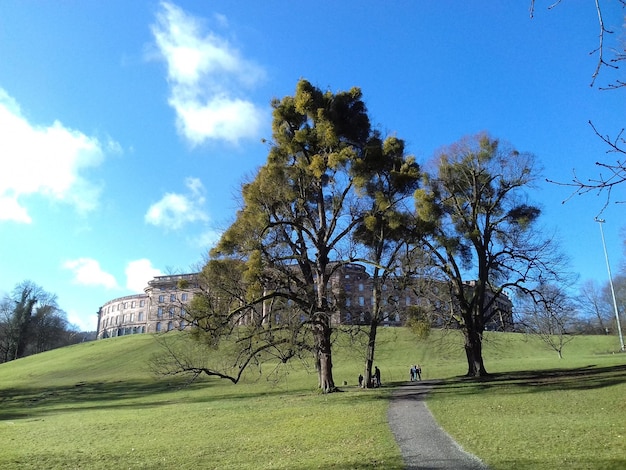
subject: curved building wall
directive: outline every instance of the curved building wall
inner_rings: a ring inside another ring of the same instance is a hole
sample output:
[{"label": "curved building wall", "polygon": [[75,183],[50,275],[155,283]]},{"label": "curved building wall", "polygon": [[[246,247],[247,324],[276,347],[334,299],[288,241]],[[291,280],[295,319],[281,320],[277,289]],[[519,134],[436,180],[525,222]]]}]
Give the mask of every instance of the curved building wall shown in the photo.
[{"label": "curved building wall", "polygon": [[150,281],[142,294],[130,295],[114,299],[104,304],[98,311],[98,339],[132,334],[151,333],[181,329],[186,326],[183,319],[185,305],[193,298],[193,294],[197,290],[196,273],[179,275],[159,276]]},{"label": "curved building wall", "polygon": [[98,323],[98,338],[102,338],[119,336],[127,334],[145,333],[147,325],[147,307],[146,303],[147,297],[145,294],[137,294],[114,299],[108,302],[101,307],[98,313],[99,318]]}]

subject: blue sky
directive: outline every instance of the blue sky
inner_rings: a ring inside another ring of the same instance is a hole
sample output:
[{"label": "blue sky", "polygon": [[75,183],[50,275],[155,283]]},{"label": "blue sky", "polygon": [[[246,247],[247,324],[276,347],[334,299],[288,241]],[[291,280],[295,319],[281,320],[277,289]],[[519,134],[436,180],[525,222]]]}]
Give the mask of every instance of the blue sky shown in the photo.
[{"label": "blue sky", "polygon": [[[97,308],[110,299],[141,291],[152,275],[195,270],[219,234],[234,219],[240,183],[266,161],[267,147],[261,139],[271,137],[270,99],[292,94],[300,77],[332,92],[361,86],[373,124],[381,131],[405,139],[408,151],[425,163],[439,147],[484,130],[524,151],[535,153],[547,179],[569,182],[575,169],[582,179],[598,176],[594,161],[614,159],[593,133],[589,119],[605,134],[614,135],[623,127],[626,93],[602,91],[589,85],[598,57],[589,54],[597,46],[598,28],[594,2],[571,0],[549,11],[550,2],[537,1],[534,19],[529,18],[529,1],[460,2],[456,1],[333,2],[181,1],[44,2],[3,0],[0,4],[0,292],[7,292],[26,278],[54,293],[71,321],[84,329],[95,329]],[[545,232],[557,236],[581,279],[608,280],[599,229],[594,219],[605,203],[602,195],[575,197],[563,205],[571,190],[541,181],[530,195],[543,208]],[[602,214],[608,251],[614,273],[622,262],[623,205],[611,204]],[[624,19],[621,7],[606,4],[604,10],[606,24],[619,31]],[[621,187],[612,199],[626,199]],[[598,85],[605,84],[612,75],[601,75]]]}]

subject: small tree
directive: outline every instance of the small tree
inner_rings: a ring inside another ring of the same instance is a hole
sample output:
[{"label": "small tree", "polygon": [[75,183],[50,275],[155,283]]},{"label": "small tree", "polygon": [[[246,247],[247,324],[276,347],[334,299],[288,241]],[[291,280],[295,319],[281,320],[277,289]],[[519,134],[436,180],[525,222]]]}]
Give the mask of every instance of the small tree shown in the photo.
[{"label": "small tree", "polygon": [[518,303],[519,313],[519,322],[524,331],[537,336],[551,349],[558,353],[559,358],[563,359],[563,346],[574,339],[573,332],[577,318],[577,311],[575,303],[567,294],[565,290],[555,285],[543,284],[530,293],[521,295]]},{"label": "small tree", "polygon": [[[357,185],[370,205],[362,221],[355,230],[355,239],[366,249],[361,261],[372,268],[372,295],[373,303],[370,316],[363,385],[370,388],[372,384],[372,370],[374,362],[377,332],[378,327],[390,313],[387,307],[393,303],[395,289],[392,289],[404,249],[415,224],[414,217],[408,203],[419,182],[420,172],[414,158],[405,156],[404,142],[392,136],[383,142],[375,138],[371,140],[363,158],[356,163],[356,170],[361,178],[357,178]],[[386,288],[390,288],[388,297],[384,298]]]}]

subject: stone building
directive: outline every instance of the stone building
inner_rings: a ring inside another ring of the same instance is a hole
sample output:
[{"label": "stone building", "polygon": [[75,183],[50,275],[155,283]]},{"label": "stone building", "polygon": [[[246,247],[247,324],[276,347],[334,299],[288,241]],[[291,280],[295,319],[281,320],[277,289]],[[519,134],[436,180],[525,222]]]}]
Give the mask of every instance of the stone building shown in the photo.
[{"label": "stone building", "polygon": [[[140,333],[156,333],[185,328],[184,313],[185,306],[193,297],[194,293],[198,292],[197,273],[175,275],[159,276],[150,281],[142,294],[131,295],[114,299],[103,305],[98,311],[98,339]],[[354,325],[365,325],[371,322],[371,311],[374,301],[372,294],[372,279],[363,265],[352,263],[339,267],[330,279],[330,291],[337,309],[332,319],[333,324]],[[390,282],[383,286],[381,300],[382,326],[400,326],[405,322],[407,308],[425,304],[412,289],[398,290]],[[513,328],[512,305],[510,299],[502,295],[494,304],[497,313],[485,328],[489,330],[509,331]],[[271,321],[280,322],[279,313],[275,313]],[[262,312],[265,319],[273,312]]]},{"label": "stone building", "polygon": [[196,279],[197,273],[176,275],[158,276],[148,282],[143,294],[137,294],[114,299],[104,304],[98,311],[98,324],[97,339],[140,333],[156,333],[185,327],[183,316],[185,304],[190,301],[197,289]]}]

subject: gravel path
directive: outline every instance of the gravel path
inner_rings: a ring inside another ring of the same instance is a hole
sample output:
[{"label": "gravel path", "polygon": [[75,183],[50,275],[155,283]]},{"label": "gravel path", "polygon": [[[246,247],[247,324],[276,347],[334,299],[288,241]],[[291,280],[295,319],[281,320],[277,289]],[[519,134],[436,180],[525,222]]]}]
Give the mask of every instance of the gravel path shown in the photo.
[{"label": "gravel path", "polygon": [[431,387],[428,381],[410,382],[400,386],[394,391],[388,412],[388,419],[391,429],[400,448],[407,470],[451,469],[456,470],[487,470],[487,466],[474,456],[466,452],[445,432],[439,426],[425,404],[424,399]]}]

